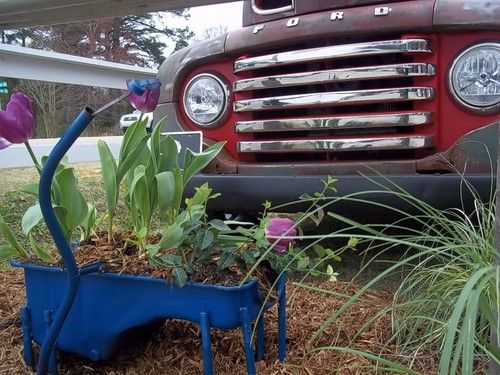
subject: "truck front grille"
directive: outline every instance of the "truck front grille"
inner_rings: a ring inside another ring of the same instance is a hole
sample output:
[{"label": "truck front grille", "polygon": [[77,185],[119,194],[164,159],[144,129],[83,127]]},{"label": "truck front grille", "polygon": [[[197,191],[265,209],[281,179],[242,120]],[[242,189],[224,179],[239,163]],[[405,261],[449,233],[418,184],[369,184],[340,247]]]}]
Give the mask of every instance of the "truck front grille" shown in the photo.
[{"label": "truck front grille", "polygon": [[235,96],[233,111],[245,116],[245,121],[236,121],[235,132],[248,136],[237,144],[237,152],[258,154],[311,153],[335,154],[351,151],[389,151],[428,150],[434,147],[434,134],[430,132],[414,132],[433,123],[433,114],[429,107],[419,107],[418,103],[431,101],[434,97],[434,89],[428,80],[418,82],[420,78],[432,77],[436,74],[435,66],[426,59],[432,52],[430,41],[424,38],[399,39],[343,44],[325,45],[313,48],[286,50],[265,55],[242,58],[234,62],[233,71],[239,78],[232,83]]}]

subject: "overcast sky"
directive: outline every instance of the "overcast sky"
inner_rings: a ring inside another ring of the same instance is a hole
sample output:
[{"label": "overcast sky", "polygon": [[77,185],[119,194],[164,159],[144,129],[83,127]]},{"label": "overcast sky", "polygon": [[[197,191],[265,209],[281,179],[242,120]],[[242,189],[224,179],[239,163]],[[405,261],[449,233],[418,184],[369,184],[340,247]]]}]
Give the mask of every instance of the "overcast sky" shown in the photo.
[{"label": "overcast sky", "polygon": [[232,30],[241,27],[242,23],[242,1],[236,2],[196,7],[190,8],[191,17],[188,23],[189,27],[199,36],[206,29],[212,26],[224,25],[228,27],[228,30]]},{"label": "overcast sky", "polygon": [[[227,27],[228,31],[242,27],[242,13],[243,1],[236,1],[236,2],[211,5],[190,8],[190,13],[191,17],[187,21],[177,17],[167,17],[165,22],[169,22],[171,27],[183,27],[188,26],[195,34],[195,38],[202,39],[203,32],[207,29],[221,25]],[[173,50],[174,46],[172,42],[165,40],[166,44],[171,51],[167,51],[167,55]]]}]

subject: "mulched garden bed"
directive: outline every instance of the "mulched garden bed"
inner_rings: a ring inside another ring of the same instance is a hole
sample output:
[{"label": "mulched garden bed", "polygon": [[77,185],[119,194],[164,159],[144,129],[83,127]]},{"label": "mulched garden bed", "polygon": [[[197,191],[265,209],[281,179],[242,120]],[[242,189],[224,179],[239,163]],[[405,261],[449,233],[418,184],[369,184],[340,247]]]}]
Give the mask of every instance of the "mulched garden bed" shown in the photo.
[{"label": "mulched garden bed", "polygon": [[[277,362],[277,328],[276,307],[272,308],[266,316],[266,360],[257,364],[258,374],[268,375],[275,374],[364,374],[383,373],[367,367],[370,361],[360,357],[327,350],[312,353],[307,341],[330,314],[342,305],[343,300],[298,287],[289,282],[288,291],[288,349],[286,363]],[[197,325],[181,321],[170,320],[151,338],[121,351],[114,360],[96,363],[68,354],[63,354],[60,363],[60,374],[127,374],[198,374],[202,372],[200,341]],[[0,269],[0,374],[33,374],[31,370],[25,366],[22,357],[22,339],[19,308],[25,301],[22,270]],[[346,345],[369,319],[390,303],[391,294],[387,292],[369,291],[363,300],[357,303],[322,336],[318,346],[334,344],[338,346]],[[390,316],[382,315],[370,330],[356,338],[354,348],[383,354],[386,358],[408,366],[412,363],[414,369],[426,374],[437,374],[437,363],[435,358],[422,356],[416,358],[399,355],[396,347],[385,344],[390,334]],[[212,329],[215,374],[246,374],[245,358],[239,330],[221,331]],[[317,285],[348,296],[356,292],[357,286],[349,283],[336,282]]]}]

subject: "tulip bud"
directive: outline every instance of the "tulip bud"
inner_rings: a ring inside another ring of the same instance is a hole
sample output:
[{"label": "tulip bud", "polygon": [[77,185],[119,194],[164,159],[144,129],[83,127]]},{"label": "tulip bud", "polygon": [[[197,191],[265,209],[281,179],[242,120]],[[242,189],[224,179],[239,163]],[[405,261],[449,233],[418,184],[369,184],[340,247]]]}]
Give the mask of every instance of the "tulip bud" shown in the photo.
[{"label": "tulip bud", "polygon": [[[287,218],[271,218],[269,221],[265,231],[266,238],[270,243],[274,243],[276,239],[280,238],[282,236],[289,237],[293,237],[297,235],[297,231],[294,227],[296,223],[292,220]],[[273,250],[280,253],[284,253],[288,248],[288,246],[294,243],[294,240],[289,238],[281,238],[278,243],[275,244]]]},{"label": "tulip bud", "polygon": [[[146,85],[144,87],[144,91],[142,95],[139,95],[133,91],[132,91],[128,97],[128,99],[131,105],[138,110],[144,113],[148,113],[153,111],[157,107],[160,93],[160,89],[161,83],[157,80],[148,80]],[[130,81],[131,80],[127,80],[127,87]]]},{"label": "tulip bud", "polygon": [[21,93],[14,93],[10,98],[5,111],[0,111],[0,137],[4,139],[4,142],[2,142],[3,148],[7,147],[5,141],[12,143],[24,143],[33,136],[35,125],[35,118],[32,105],[30,99],[25,95]]}]

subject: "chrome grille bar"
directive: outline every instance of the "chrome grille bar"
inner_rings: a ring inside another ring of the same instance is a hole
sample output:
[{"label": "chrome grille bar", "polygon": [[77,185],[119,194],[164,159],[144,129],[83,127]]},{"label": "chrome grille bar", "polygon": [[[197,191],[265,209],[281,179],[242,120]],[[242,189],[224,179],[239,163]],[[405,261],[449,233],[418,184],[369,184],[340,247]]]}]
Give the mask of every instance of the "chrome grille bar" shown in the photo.
[{"label": "chrome grille bar", "polygon": [[429,148],[434,146],[434,140],[432,136],[406,136],[404,137],[370,138],[342,139],[310,139],[294,140],[272,141],[261,141],[239,142],[237,146],[238,152],[245,153],[278,153],[311,152],[336,152],[359,151],[398,150],[405,150]]},{"label": "chrome grille bar", "polygon": [[310,62],[313,61],[322,61],[326,59],[374,55],[380,55],[394,53],[417,52],[431,52],[428,41],[424,39],[404,39],[398,40],[379,41],[341,45],[330,46],[278,53],[255,57],[247,58],[235,61],[234,68],[235,73],[257,69],[280,66],[289,64]]},{"label": "chrome grille bar", "polygon": [[331,82],[363,80],[368,79],[380,79],[419,76],[430,76],[435,74],[435,69],[433,65],[422,63],[417,63],[413,64],[400,64],[377,66],[372,66],[344,69],[329,70],[279,75],[261,77],[235,81],[233,85],[235,93],[248,90],[257,90],[264,89],[327,83]]},{"label": "chrome grille bar", "polygon": [[357,104],[380,102],[403,101],[432,99],[434,95],[432,88],[424,87],[412,87],[410,88],[376,89],[368,90],[346,91],[316,93],[293,95],[235,101],[233,105],[234,112],[239,112],[259,110],[264,110],[285,109],[332,105]]},{"label": "chrome grille bar", "polygon": [[428,124],[432,122],[433,113],[429,112],[415,112],[411,113],[399,113],[375,115],[338,116],[334,116],[314,118],[299,118],[249,121],[235,123],[235,129],[237,133],[260,132],[272,132],[293,131],[343,129],[406,126],[412,126]]}]

